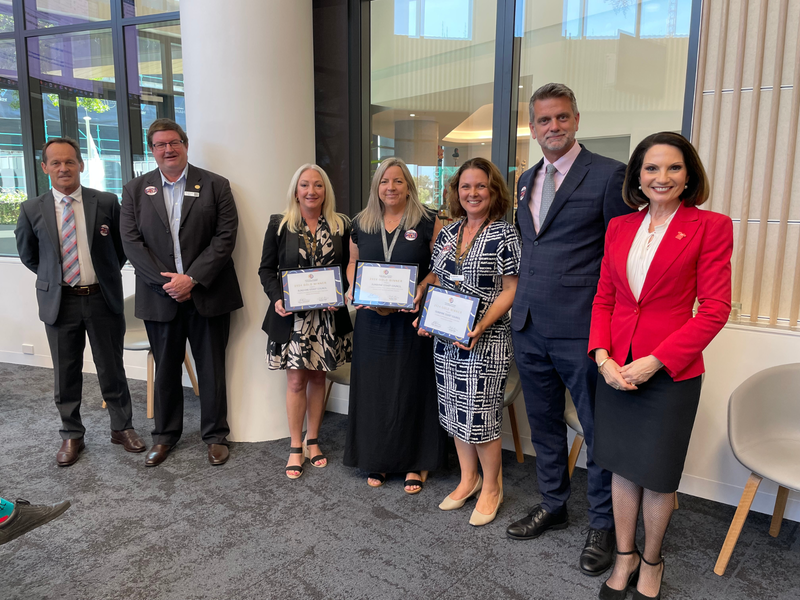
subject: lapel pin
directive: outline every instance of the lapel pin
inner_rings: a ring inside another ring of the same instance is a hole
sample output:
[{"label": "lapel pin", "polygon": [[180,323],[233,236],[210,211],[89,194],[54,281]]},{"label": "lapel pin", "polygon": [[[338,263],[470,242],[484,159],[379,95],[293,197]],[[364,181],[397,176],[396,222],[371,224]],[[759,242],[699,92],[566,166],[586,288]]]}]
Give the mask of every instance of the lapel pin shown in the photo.
[{"label": "lapel pin", "polygon": [[201,186],[198,184],[194,186],[195,188],[195,189],[199,190]]},{"label": "lapel pin", "polygon": [[153,186],[149,186],[145,188],[145,193],[150,196],[155,195],[157,192],[157,188]]},{"label": "lapel pin", "polygon": [[684,233],[679,231],[677,235],[675,236],[677,240],[682,240],[687,235]]},{"label": "lapel pin", "polygon": [[110,230],[108,225],[107,224],[103,224],[102,226],[101,224],[99,231],[102,236],[108,236]]}]

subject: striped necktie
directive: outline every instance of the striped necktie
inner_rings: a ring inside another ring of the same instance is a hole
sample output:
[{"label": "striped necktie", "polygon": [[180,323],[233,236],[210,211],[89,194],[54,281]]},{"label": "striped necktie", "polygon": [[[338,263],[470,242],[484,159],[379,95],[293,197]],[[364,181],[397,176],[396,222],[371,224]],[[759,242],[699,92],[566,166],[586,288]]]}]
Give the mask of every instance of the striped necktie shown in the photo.
[{"label": "striped necktie", "polygon": [[70,286],[74,286],[80,282],[80,270],[78,258],[77,239],[74,211],[72,205],[73,199],[66,195],[62,200],[64,204],[61,232],[62,244],[62,266],[63,280]]}]

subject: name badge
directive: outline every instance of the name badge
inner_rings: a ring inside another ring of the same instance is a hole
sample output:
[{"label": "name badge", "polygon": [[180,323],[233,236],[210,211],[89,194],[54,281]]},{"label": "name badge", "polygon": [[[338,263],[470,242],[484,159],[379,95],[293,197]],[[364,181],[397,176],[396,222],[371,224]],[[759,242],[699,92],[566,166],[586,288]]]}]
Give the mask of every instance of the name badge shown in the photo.
[{"label": "name badge", "polygon": [[184,195],[187,196],[194,197],[198,197],[201,195],[197,192],[185,191]]},{"label": "name badge", "polygon": [[455,274],[450,276],[450,279],[455,282],[462,282],[465,280],[465,276],[461,275],[455,275]]}]

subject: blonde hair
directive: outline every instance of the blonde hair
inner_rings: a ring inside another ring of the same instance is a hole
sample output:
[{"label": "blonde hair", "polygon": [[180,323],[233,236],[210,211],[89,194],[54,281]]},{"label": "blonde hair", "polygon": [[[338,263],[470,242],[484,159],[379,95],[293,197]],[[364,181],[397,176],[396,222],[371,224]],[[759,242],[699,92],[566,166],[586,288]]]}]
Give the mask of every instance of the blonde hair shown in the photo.
[{"label": "blonde hair", "polygon": [[332,234],[342,235],[349,219],[344,215],[335,211],[335,196],[332,185],[325,171],[317,165],[308,163],[298,168],[291,180],[287,193],[287,207],[283,213],[283,217],[278,227],[279,235],[285,225],[291,233],[297,233],[302,232],[303,220],[296,194],[297,186],[302,173],[308,170],[315,170],[322,178],[325,190],[325,197],[322,207],[322,213],[330,228]]},{"label": "blonde hair", "polygon": [[419,200],[416,184],[406,164],[402,159],[395,157],[390,157],[381,162],[372,179],[367,207],[355,217],[358,221],[359,228],[366,233],[371,234],[377,233],[383,226],[384,203],[379,197],[379,188],[381,180],[388,169],[395,166],[400,168],[407,183],[408,191],[404,229],[414,229],[422,219],[430,220],[431,216]]}]

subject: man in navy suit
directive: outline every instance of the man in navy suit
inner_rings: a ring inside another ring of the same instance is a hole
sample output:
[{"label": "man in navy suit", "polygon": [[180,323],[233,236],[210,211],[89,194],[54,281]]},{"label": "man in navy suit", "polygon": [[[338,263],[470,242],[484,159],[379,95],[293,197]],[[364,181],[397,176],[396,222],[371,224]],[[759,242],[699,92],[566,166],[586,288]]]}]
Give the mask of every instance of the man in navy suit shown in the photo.
[{"label": "man in navy suit", "polygon": [[550,83],[539,88],[532,96],[529,107],[531,133],[541,147],[545,158],[519,178],[517,223],[523,242],[520,277],[512,312],[512,335],[536,456],[536,468],[542,500],[527,516],[507,527],[508,538],[533,540],[549,529],[564,529],[568,523],[566,504],[571,491],[568,470],[567,428],[564,418],[566,388],[570,390],[584,433],[587,451],[589,518],[590,530],[578,564],[586,575],[597,576],[611,567],[615,542],[611,500],[611,474],[593,463],[593,425],[597,367],[587,356],[592,304],[599,277],[606,227],[611,218],[629,212],[621,195],[625,164],[590,152],[575,141],[580,118],[574,93],[564,84]]},{"label": "man in navy suit", "polygon": [[146,446],[133,428],[131,402],[123,361],[123,341],[125,330],[123,288],[120,270],[126,261],[120,236],[120,205],[115,195],[80,186],[80,175],[84,167],[78,143],[71,138],[55,138],[44,144],[41,168],[50,178],[52,189],[40,196],[22,203],[15,233],[20,261],[37,275],[36,288],[40,319],[44,322],[54,367],[55,379],[55,401],[60,413],[62,444],[56,456],[58,466],[68,466],[76,462],[84,446],[84,428],[80,415],[83,358],[87,334],[91,345],[101,391],[108,408],[111,424],[111,441],[124,447],[128,452],[144,452]]}]

